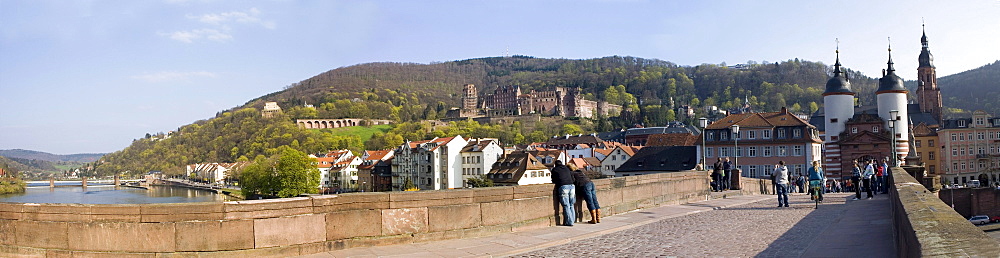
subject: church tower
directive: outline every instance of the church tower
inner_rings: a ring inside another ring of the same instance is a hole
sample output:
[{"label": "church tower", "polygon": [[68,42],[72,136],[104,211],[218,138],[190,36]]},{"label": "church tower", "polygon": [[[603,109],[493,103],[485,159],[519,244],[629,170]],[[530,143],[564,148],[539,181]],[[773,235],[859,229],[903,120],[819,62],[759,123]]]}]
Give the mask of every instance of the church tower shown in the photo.
[{"label": "church tower", "polygon": [[855,94],[851,89],[849,79],[841,69],[841,64],[839,61],[839,50],[838,48],[836,62],[834,66],[833,77],[828,80],[823,96],[825,120],[825,133],[826,135],[824,143],[826,146],[825,155],[826,159],[822,162],[828,166],[826,170],[829,175],[837,175],[841,174],[842,166],[840,160],[841,152],[840,145],[836,143],[840,140],[839,136],[845,129],[845,124],[854,114],[854,101]]},{"label": "church tower", "polygon": [[933,63],[933,57],[929,51],[926,33],[924,28],[921,39],[922,49],[918,59],[919,62],[917,78],[918,82],[917,95],[917,99],[922,113],[930,113],[936,119],[939,124],[942,123],[942,112],[943,106],[941,94],[937,84],[936,72]]},{"label": "church tower", "polygon": [[[907,156],[909,151],[909,146],[908,142],[909,136],[909,123],[907,107],[907,94],[908,92],[904,86],[903,81],[899,76],[895,74],[891,57],[891,48],[890,46],[888,66],[884,73],[883,77],[879,79],[879,87],[876,92],[876,98],[879,116],[885,123],[886,130],[889,130],[889,120],[897,120],[893,125],[895,132],[896,151],[899,156],[897,157],[900,161]],[[890,111],[896,111],[896,118],[890,117]]]}]

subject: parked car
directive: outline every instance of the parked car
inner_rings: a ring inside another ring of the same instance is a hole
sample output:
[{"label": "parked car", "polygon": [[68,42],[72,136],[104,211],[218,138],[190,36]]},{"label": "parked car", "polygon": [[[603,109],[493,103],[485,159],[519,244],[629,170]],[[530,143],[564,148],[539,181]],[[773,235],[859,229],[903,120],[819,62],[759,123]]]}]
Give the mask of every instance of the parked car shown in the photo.
[{"label": "parked car", "polygon": [[978,188],[982,185],[981,184],[979,180],[970,180],[967,185],[971,188]]},{"label": "parked car", "polygon": [[1000,216],[992,216],[990,219],[990,221],[996,223],[1000,223]]},{"label": "parked car", "polygon": [[977,225],[981,225],[986,224],[990,222],[990,217],[986,215],[977,215],[972,217],[968,220],[972,223]]}]

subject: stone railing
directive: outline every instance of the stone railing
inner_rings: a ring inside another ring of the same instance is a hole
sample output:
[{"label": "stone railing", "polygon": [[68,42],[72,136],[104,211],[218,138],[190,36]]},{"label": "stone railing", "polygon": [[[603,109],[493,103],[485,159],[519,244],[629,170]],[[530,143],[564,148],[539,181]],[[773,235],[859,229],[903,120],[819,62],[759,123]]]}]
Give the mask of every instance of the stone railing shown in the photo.
[{"label": "stone railing", "polygon": [[898,256],[905,257],[937,256],[944,257],[997,257],[1000,253],[1000,242],[984,233],[984,231],[976,227],[939,199],[935,193],[928,190],[902,168],[892,168],[891,182],[895,187],[890,189],[892,212]]},{"label": "stone railing", "polygon": [[[62,204],[0,203],[0,253],[30,256],[79,255],[155,255],[168,253],[194,255],[294,256],[347,248],[473,237],[554,226],[557,212],[552,197],[552,184],[434,191],[363,193],[217,203],[98,205]],[[648,207],[704,200],[708,197],[708,172],[688,171],[594,180],[603,215],[611,215]],[[733,194],[756,194],[755,179],[744,178],[744,189]]]}]

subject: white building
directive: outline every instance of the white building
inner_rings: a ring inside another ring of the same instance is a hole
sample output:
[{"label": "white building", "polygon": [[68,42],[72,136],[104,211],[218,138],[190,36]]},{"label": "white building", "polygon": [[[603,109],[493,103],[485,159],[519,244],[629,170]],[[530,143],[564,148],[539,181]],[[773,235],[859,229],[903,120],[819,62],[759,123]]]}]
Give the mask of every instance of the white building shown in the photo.
[{"label": "white building", "polygon": [[397,190],[406,190],[401,188],[409,181],[418,188],[424,190],[435,190],[459,188],[463,187],[461,151],[469,143],[462,136],[444,138],[437,138],[425,141],[406,142],[395,150],[396,156],[392,166],[393,174],[393,188]]},{"label": "white building", "polygon": [[493,166],[486,177],[498,185],[518,185],[541,184],[551,183],[551,177],[549,169],[540,161],[529,153],[522,152],[507,154],[500,158]]},{"label": "white building", "polygon": [[249,162],[238,162],[236,163],[203,163],[187,165],[185,170],[187,175],[191,176],[193,173],[195,177],[202,178],[211,182],[216,183],[223,181],[227,176],[227,174],[236,169],[240,169]]},{"label": "white building", "polygon": [[617,146],[610,154],[601,161],[602,166],[601,173],[606,176],[615,176],[615,170],[617,169],[636,153],[641,147],[637,146]]},{"label": "white building", "polygon": [[350,151],[345,149],[332,151],[326,154],[322,157],[317,157],[317,167],[321,174],[320,187],[329,188],[355,188],[358,181],[358,166],[362,163],[362,159],[354,155]]},{"label": "white building", "polygon": [[498,139],[471,139],[467,145],[463,149],[461,153],[462,165],[462,185],[465,186],[468,179],[474,177],[484,175],[489,172],[495,162],[504,154],[504,150],[499,144]]}]

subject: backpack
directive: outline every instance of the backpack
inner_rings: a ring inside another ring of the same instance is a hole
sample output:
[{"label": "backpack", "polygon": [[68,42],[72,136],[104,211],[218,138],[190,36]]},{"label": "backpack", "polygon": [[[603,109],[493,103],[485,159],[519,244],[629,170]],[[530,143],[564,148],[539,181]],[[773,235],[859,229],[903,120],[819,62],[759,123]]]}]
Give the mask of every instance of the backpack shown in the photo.
[{"label": "backpack", "polygon": [[879,165],[880,166],[876,166],[876,176],[883,176],[884,171],[883,167]]}]

